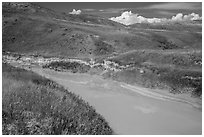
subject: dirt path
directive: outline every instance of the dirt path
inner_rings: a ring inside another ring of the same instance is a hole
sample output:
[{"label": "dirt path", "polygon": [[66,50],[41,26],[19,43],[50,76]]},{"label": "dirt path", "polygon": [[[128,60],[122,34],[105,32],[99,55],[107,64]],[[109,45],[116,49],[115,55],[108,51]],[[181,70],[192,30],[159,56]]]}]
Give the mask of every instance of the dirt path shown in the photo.
[{"label": "dirt path", "polygon": [[84,74],[76,74],[61,72],[57,72],[50,70],[45,70],[37,68],[33,69],[37,73],[55,81],[60,84],[82,97],[86,101],[95,108],[97,112],[103,115],[113,129],[117,134],[201,134],[202,130],[202,114],[201,110],[195,108],[188,104],[181,102],[174,101],[170,101],[166,98],[162,98],[162,99],[158,96],[152,95],[145,91],[141,91],[135,88],[126,86],[121,86],[121,83],[110,80],[103,79],[99,76]]}]

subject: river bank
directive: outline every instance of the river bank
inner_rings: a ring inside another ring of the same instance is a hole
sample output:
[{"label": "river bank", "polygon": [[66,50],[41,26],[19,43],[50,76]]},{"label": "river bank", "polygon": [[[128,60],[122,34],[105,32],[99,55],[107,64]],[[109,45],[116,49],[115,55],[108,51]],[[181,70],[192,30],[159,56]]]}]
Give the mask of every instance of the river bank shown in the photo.
[{"label": "river bank", "polygon": [[120,83],[110,80],[105,80],[100,77],[95,75],[81,74],[75,74],[64,72],[56,72],[51,70],[45,69],[34,68],[33,71],[48,78],[53,80],[74,92],[90,103],[95,108],[97,112],[104,116],[110,124],[110,125],[117,134],[201,134],[202,128],[202,111],[190,105],[183,102],[171,101],[167,99],[162,99],[164,100],[149,97],[133,92],[129,89],[121,87]]},{"label": "river bank", "polygon": [[18,62],[12,61],[11,64],[18,67],[23,67],[54,81],[63,86],[74,93],[78,95],[96,109],[97,113],[101,114],[110,124],[116,134],[184,134],[202,134],[202,112],[201,110],[202,106],[201,102],[197,101],[193,99],[189,102],[183,94],[176,97],[176,95],[171,95],[167,91],[163,91],[155,90],[144,88],[137,86],[128,85],[124,83],[111,80],[112,79],[105,79],[101,76],[97,75],[92,75],[85,73],[81,73],[61,72],[43,68],[38,65],[27,65],[22,66],[22,64]]}]

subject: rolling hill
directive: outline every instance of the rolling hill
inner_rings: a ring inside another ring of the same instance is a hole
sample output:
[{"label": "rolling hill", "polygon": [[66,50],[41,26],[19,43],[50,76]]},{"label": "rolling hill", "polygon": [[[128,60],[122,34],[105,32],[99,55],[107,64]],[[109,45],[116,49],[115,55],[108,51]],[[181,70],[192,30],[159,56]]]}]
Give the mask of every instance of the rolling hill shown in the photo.
[{"label": "rolling hill", "polygon": [[91,15],[82,14],[80,15],[72,15],[64,13],[60,13],[44,8],[32,3],[3,3],[3,36],[3,51],[19,52],[29,54],[37,54],[45,56],[51,56],[91,58],[110,55],[113,53],[119,53],[126,52],[130,50],[147,49],[163,50],[170,49],[201,49],[202,38],[202,34],[194,30],[201,32],[201,26],[184,26],[184,28],[189,28],[194,31],[189,32],[181,31],[172,31],[177,29],[184,25],[162,25],[163,30],[159,25],[147,25],[147,27],[143,24],[136,24],[128,27],[118,23],[111,21],[107,19]]},{"label": "rolling hill", "polygon": [[[3,12],[2,48],[4,52],[13,52],[28,55],[39,55],[45,57],[74,58],[92,60],[95,62],[111,61],[120,65],[127,66],[124,70],[117,72],[110,70],[104,70],[107,68],[98,67],[95,72],[99,75],[103,75],[104,77],[132,84],[139,84],[147,87],[156,88],[165,88],[174,93],[188,93],[193,96],[197,96],[201,97],[202,91],[202,37],[202,27],[201,22],[194,21],[189,24],[185,23],[149,24],[135,24],[128,26],[120,24],[99,16],[82,14],[78,15],[72,15],[65,13],[59,13],[32,3],[3,3],[2,13]],[[53,63],[55,66],[60,63]]]}]

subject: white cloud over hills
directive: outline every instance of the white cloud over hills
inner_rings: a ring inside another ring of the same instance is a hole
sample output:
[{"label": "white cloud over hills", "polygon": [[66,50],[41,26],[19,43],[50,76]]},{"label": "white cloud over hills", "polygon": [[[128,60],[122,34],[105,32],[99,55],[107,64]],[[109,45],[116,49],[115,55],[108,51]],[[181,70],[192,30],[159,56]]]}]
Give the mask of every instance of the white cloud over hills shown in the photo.
[{"label": "white cloud over hills", "polygon": [[148,18],[141,16],[140,16],[137,14],[135,14],[130,11],[126,11],[122,13],[121,16],[108,18],[110,19],[110,20],[121,23],[125,25],[129,25],[137,23],[157,23],[168,22],[185,21],[202,20],[202,17],[199,16],[199,14],[192,13],[187,15],[183,15],[182,13],[179,13],[171,18],[172,19],[162,18]]},{"label": "white cloud over hills", "polygon": [[172,17],[172,20],[175,21],[187,21],[198,20],[202,20],[202,17],[199,16],[199,14],[192,13],[187,15],[183,15],[182,13],[178,13],[177,15]]},{"label": "white cloud over hills", "polygon": [[77,15],[81,14],[81,10],[76,10],[74,8],[72,12],[69,12],[69,14],[73,14]]}]

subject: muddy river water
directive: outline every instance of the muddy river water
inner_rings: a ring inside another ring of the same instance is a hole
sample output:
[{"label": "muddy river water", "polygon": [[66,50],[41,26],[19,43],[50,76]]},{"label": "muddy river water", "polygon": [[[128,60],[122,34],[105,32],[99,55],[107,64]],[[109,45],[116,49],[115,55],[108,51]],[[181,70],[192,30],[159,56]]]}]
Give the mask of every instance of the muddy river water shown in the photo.
[{"label": "muddy river water", "polygon": [[97,110],[96,111],[104,117],[108,122],[111,127],[112,127],[116,134],[162,134],[202,134],[202,113],[201,109],[198,109],[187,103],[171,100],[153,95],[143,94],[144,88],[133,88],[122,85],[118,82],[110,80],[104,79],[100,76],[85,74],[76,74],[64,72],[57,72],[50,70],[35,68],[32,70],[37,73],[53,80],[57,82],[70,90],[81,97]]}]

